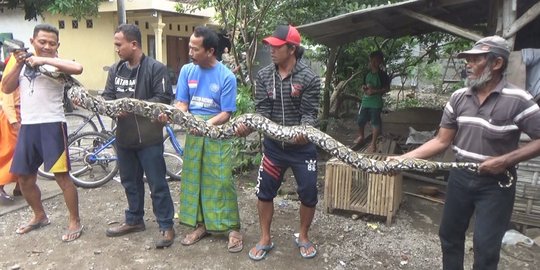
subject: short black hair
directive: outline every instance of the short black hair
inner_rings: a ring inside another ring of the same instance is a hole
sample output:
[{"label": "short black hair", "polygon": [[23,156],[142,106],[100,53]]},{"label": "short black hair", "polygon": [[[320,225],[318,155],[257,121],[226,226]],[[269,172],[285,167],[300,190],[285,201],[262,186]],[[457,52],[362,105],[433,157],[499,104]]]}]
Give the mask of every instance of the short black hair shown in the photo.
[{"label": "short black hair", "polygon": [[384,62],[384,55],[382,51],[378,50],[371,52],[369,56],[371,58],[378,58],[382,61]]},{"label": "short black hair", "polygon": [[207,27],[203,26],[197,26],[194,30],[193,35],[198,38],[199,37],[203,37],[203,47],[207,50],[211,49],[212,47],[214,50],[214,56],[217,53],[219,44],[219,38],[216,32]]},{"label": "short black hair", "polygon": [[295,51],[294,55],[297,60],[299,60],[303,57],[305,50],[305,48],[303,46],[290,44],[291,43],[288,43],[286,44],[288,48],[294,48],[295,50]]},{"label": "short black hair", "polygon": [[56,34],[57,38],[57,42],[59,39],[59,30],[55,27],[49,24],[39,24],[34,27],[33,36],[33,38],[35,38],[41,30],[42,31]]},{"label": "short black hair", "polygon": [[131,24],[122,24],[120,25],[119,25],[115,32],[115,34],[120,32],[123,34],[127,41],[136,41],[138,45],[139,48],[142,48],[142,39],[140,30],[137,25]]}]

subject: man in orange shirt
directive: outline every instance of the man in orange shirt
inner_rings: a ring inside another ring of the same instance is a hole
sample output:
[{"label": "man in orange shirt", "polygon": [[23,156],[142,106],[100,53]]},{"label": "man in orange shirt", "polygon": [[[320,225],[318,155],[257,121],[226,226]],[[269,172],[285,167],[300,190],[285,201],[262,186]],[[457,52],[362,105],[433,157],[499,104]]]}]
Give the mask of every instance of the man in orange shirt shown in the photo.
[{"label": "man in orange shirt", "polygon": [[[4,198],[9,198],[4,189],[4,185],[17,181],[17,177],[9,172],[16,144],[18,131],[20,127],[20,105],[19,92],[18,89],[10,94],[5,94],[0,91],[0,145],[3,145],[0,149],[0,196]],[[11,70],[16,61],[10,57],[6,61],[6,66],[4,72],[5,75]],[[21,192],[17,182],[17,184],[13,191],[13,196],[20,196]]]}]

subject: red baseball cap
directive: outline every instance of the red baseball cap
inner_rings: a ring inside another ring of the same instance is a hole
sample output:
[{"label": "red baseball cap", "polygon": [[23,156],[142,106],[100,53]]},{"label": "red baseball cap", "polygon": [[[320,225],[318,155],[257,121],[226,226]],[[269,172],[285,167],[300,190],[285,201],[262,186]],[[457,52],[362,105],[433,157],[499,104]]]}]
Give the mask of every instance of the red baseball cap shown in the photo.
[{"label": "red baseball cap", "polygon": [[279,25],[274,32],[272,36],[267,37],[263,39],[263,42],[272,46],[278,47],[288,43],[294,45],[299,46],[301,42],[301,38],[299,33],[297,29],[290,25]]}]

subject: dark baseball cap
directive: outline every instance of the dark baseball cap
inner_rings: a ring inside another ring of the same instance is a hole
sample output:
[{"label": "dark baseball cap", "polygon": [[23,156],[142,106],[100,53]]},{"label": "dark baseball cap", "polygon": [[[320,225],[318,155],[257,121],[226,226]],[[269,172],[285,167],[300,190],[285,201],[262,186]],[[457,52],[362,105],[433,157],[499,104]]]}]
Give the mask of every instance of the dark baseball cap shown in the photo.
[{"label": "dark baseball cap", "polygon": [[479,54],[484,54],[490,52],[494,53],[504,58],[504,59],[508,59],[510,52],[508,45],[505,39],[499,36],[490,36],[481,39],[475,43],[472,49],[458,53],[457,58],[464,58],[468,55]]},{"label": "dark baseball cap", "polygon": [[279,25],[274,32],[272,36],[267,37],[263,39],[263,42],[272,46],[276,46],[277,47],[281,46],[285,44],[290,44],[294,45],[299,46],[301,42],[301,38],[299,33],[297,29],[290,25]]}]

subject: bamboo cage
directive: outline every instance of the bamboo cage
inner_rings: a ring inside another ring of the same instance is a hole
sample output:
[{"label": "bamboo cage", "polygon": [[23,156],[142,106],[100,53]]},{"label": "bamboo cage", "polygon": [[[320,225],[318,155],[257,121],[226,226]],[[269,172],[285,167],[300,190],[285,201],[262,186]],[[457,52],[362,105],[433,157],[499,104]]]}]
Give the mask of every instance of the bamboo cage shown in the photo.
[{"label": "bamboo cage", "polygon": [[512,215],[512,222],[524,226],[531,226],[540,227],[540,157],[537,157],[530,160],[519,163],[517,173],[516,192],[513,212]]},{"label": "bamboo cage", "polygon": [[[324,201],[326,211],[331,213],[336,209],[357,211],[363,213],[386,217],[387,226],[391,224],[392,220],[396,214],[402,200],[402,176],[400,172],[394,175],[388,175],[368,173],[350,166],[334,158],[327,162],[326,167]],[[371,157],[372,158],[381,160],[386,159],[386,156],[380,155]]]}]

